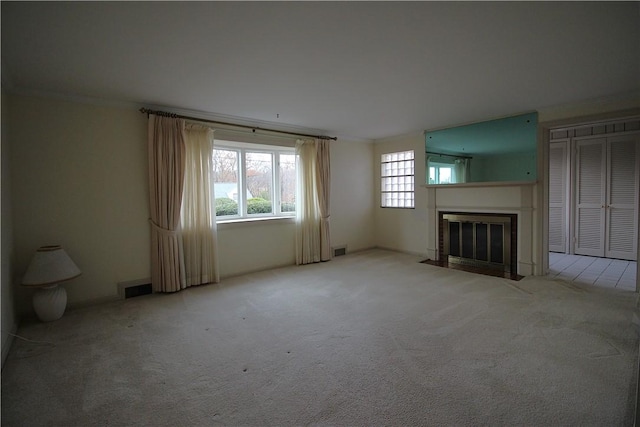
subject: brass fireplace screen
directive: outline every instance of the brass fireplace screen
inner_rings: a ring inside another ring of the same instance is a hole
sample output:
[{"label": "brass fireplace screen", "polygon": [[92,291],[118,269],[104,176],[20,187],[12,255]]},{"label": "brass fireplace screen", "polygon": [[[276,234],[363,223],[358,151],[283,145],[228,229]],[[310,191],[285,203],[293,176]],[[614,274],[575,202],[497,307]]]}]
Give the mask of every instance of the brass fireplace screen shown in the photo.
[{"label": "brass fireplace screen", "polygon": [[439,224],[439,247],[440,261],[494,269],[510,273],[516,273],[517,267],[517,214],[441,212]]}]

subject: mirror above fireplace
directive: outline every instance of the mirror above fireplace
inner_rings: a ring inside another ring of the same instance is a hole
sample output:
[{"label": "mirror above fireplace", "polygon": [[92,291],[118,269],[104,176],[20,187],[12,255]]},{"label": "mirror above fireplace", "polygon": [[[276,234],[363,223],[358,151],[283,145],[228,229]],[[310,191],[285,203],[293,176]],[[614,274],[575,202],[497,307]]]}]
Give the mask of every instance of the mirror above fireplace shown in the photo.
[{"label": "mirror above fireplace", "polygon": [[537,111],[504,118],[425,132],[427,184],[437,185],[446,184],[460,184],[490,182],[523,182],[536,180],[537,154],[537,132],[538,116]]}]

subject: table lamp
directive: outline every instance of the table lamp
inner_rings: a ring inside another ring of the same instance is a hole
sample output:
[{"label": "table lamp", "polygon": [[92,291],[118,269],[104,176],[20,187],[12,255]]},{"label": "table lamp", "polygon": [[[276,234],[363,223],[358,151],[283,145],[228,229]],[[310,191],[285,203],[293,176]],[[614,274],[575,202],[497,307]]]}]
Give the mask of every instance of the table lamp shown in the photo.
[{"label": "table lamp", "polygon": [[67,298],[66,290],[57,284],[79,276],[82,273],[60,245],[54,246],[44,246],[39,248],[34,255],[22,280],[22,286],[38,287],[33,296],[33,307],[39,319],[45,322],[56,320],[62,317],[66,308]]}]

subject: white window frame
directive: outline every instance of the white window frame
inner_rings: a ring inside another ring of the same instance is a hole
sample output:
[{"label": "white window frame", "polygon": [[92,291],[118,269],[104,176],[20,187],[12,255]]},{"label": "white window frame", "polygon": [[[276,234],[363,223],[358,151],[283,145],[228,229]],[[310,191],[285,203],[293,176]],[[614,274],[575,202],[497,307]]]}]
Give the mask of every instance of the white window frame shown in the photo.
[{"label": "white window frame", "polygon": [[[280,155],[295,155],[295,147],[289,147],[258,144],[224,140],[214,140],[214,150],[218,149],[238,152],[238,215],[232,215],[216,216],[216,223],[233,222],[245,220],[287,218],[294,218],[297,212],[281,212],[280,164]],[[271,199],[272,201],[272,212],[259,214],[247,214],[246,154],[248,153],[264,153],[271,154],[272,162]],[[297,172],[296,174],[296,188],[297,186]]]},{"label": "white window frame", "polygon": [[[432,167],[435,169],[435,182],[431,183],[430,181],[429,184],[441,184],[440,179],[440,169],[442,168],[446,168],[451,169],[451,172],[450,182],[445,184],[453,183],[451,181],[453,179],[454,169],[453,171],[454,165],[454,164],[439,162],[429,162],[428,165],[429,169]],[[429,173],[428,177],[430,177],[430,170],[427,171],[428,175]]]},{"label": "white window frame", "polygon": [[[415,209],[415,150],[405,150],[396,152],[382,154],[380,159],[381,163],[381,181],[381,195],[380,204],[381,208],[410,209]],[[393,195],[398,200],[402,200],[403,206],[393,206]],[[400,184],[385,182],[389,177],[391,182],[396,178],[405,182]],[[410,171],[406,171],[409,160],[411,162],[410,167]],[[399,166],[396,168],[386,166],[395,164]],[[397,156],[402,158],[394,160]],[[406,182],[409,177],[409,183]],[[406,157],[410,154],[410,158]]]}]

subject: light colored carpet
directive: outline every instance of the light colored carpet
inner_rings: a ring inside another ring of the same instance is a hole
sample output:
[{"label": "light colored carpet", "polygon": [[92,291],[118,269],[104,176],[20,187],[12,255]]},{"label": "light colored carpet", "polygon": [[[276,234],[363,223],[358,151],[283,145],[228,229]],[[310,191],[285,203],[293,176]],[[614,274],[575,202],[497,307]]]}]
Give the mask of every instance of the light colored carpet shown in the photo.
[{"label": "light colored carpet", "polygon": [[61,320],[51,323],[24,323],[17,333],[32,340],[49,341],[52,345],[15,340],[2,373],[2,426],[41,426],[138,425],[168,426],[411,425],[631,425],[633,420],[638,350],[638,338],[631,321],[637,298],[635,293],[577,285],[550,279],[530,277],[516,282],[421,264],[418,257],[381,250],[372,250],[333,259],[330,263],[278,269],[225,280],[222,284],[199,287],[171,295],[151,295],[68,312]]}]

